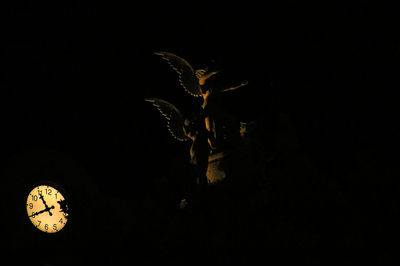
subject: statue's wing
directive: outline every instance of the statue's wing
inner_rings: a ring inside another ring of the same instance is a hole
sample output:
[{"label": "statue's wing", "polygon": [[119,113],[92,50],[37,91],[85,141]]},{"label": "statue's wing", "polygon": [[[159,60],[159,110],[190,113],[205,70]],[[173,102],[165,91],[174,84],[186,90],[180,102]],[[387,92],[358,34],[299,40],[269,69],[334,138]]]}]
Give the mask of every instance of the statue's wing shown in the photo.
[{"label": "statue's wing", "polygon": [[167,121],[167,127],[169,131],[173,137],[180,141],[185,141],[190,139],[186,134],[184,128],[184,119],[180,111],[172,104],[164,100],[156,98],[146,98],[145,101],[152,103],[158,110]]},{"label": "statue's wing", "polygon": [[201,97],[202,95],[198,77],[197,77],[202,69],[196,72],[188,62],[184,59],[174,54],[166,52],[155,52],[154,54],[161,56],[165,60],[166,60],[171,67],[178,73],[179,77],[179,81],[183,88],[191,95],[197,97]]}]

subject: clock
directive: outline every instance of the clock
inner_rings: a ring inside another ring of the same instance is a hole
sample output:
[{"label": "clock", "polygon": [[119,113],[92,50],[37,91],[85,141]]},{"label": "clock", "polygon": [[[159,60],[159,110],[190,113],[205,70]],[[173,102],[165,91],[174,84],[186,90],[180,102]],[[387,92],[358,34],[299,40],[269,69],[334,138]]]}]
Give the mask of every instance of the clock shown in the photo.
[{"label": "clock", "polygon": [[35,227],[43,232],[48,233],[56,233],[64,228],[68,221],[69,211],[67,202],[63,194],[58,189],[53,186],[47,185],[39,185],[32,189],[28,196],[26,200],[26,205],[27,213],[28,217]]}]

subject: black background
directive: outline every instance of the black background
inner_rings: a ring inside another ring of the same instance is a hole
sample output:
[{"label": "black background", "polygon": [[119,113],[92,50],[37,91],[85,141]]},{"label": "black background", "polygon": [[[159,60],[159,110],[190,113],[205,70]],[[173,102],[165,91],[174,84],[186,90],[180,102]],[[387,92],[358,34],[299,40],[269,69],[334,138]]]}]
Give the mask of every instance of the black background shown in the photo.
[{"label": "black background", "polygon": [[[392,7],[357,1],[332,4],[313,4],[300,1],[283,1],[255,6],[238,2],[224,6],[207,3],[186,4],[160,3],[136,4],[128,2],[93,2],[70,1],[40,2],[19,1],[3,8],[1,70],[1,158],[4,204],[8,218],[2,217],[3,228],[13,250],[29,249],[29,245],[48,247],[54,254],[35,262],[61,265],[92,260],[109,264],[128,264],[140,258],[191,265],[190,258],[219,258],[223,261],[236,257],[247,258],[244,246],[251,250],[262,247],[267,254],[270,247],[374,247],[388,244],[395,236],[399,168],[395,160],[398,147],[397,103],[399,44],[394,11]],[[266,164],[266,184],[242,195],[234,214],[218,214],[216,219],[223,225],[217,229],[199,229],[204,218],[199,210],[182,214],[176,206],[184,194],[181,187],[182,173],[176,174],[174,167],[188,159],[188,144],[177,143],[168,135],[163,119],[142,99],[149,97],[164,98],[190,113],[193,107],[192,100],[179,86],[176,75],[167,64],[154,55],[153,51],[169,51],[186,59],[197,68],[213,64],[222,70],[215,82],[220,86],[233,85],[247,79],[250,85],[227,96],[224,105],[241,121],[262,120],[265,134],[262,144],[271,161]],[[32,185],[43,180],[58,182],[70,191],[75,213],[68,231],[57,237],[46,237],[35,232],[17,206]],[[83,252],[85,245],[106,251],[100,254]],[[309,256],[310,263],[319,264],[323,256]],[[378,258],[382,266],[389,259],[384,255]],[[233,217],[237,220],[231,226],[223,223]],[[115,246],[127,248],[127,252],[114,251]],[[247,212],[243,211],[249,206],[259,206]],[[60,252],[54,243],[64,248]],[[207,246],[206,251],[197,247]]]}]

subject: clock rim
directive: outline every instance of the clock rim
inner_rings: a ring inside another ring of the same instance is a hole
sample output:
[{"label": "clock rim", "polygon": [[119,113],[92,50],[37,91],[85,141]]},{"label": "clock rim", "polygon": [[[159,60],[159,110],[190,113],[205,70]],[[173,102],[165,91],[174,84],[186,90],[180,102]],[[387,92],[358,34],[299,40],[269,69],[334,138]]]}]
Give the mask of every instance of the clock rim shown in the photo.
[{"label": "clock rim", "polygon": [[[58,236],[65,233],[68,229],[70,227],[71,221],[71,203],[70,196],[66,189],[63,186],[56,182],[51,180],[42,180],[37,182],[36,182],[28,186],[27,191],[27,193],[25,193],[25,200],[24,202],[25,216],[29,222],[36,230],[33,231],[37,232],[41,234],[49,236],[49,237],[54,236]],[[67,221],[61,230],[52,233],[43,231],[39,229],[34,225],[29,217],[28,217],[26,209],[27,200],[30,193],[38,186],[48,186],[53,188],[60,192],[68,204],[68,208],[69,212],[68,219]]]}]

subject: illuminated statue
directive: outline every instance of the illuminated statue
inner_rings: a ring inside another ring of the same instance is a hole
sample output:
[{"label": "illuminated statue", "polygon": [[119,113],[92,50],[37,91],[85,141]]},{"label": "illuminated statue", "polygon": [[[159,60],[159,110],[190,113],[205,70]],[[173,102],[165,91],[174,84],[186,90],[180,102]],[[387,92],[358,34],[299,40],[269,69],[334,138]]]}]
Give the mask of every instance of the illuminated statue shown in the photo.
[{"label": "illuminated statue", "polygon": [[[211,147],[215,149],[219,148],[220,144],[231,138],[230,135],[239,134],[240,130],[240,124],[223,108],[221,106],[216,99],[221,93],[235,90],[248,84],[248,82],[244,80],[240,85],[232,87],[222,90],[214,90],[210,88],[203,93],[203,102],[202,107],[204,111],[205,123],[205,127],[212,135],[214,137],[209,139]],[[213,138],[214,142],[211,141]]]},{"label": "illuminated statue", "polygon": [[190,150],[190,162],[194,167],[196,179],[196,182],[201,185],[207,185],[207,176],[206,176],[208,164],[208,158],[210,154],[210,147],[208,143],[209,133],[206,129],[203,122],[203,117],[199,116],[196,116],[190,119],[185,119],[179,110],[172,104],[164,100],[156,98],[146,98],[145,101],[152,103],[167,121],[167,127],[172,136],[179,141],[183,142],[191,139],[192,143]]},{"label": "illuminated statue", "polygon": [[[235,90],[248,84],[247,80],[243,82],[240,85],[221,90],[206,88],[205,87],[206,80],[219,72],[214,71],[207,73],[208,69],[200,69],[195,71],[191,65],[184,59],[174,54],[166,52],[155,52],[155,54],[161,56],[178,74],[180,83],[187,93],[195,97],[203,97],[203,102],[202,107],[204,111],[204,119],[206,130],[211,133],[209,135],[214,137],[208,139],[210,146],[213,150],[217,149],[219,142],[223,141],[223,135],[226,135],[226,130],[232,130],[232,127],[226,124],[232,123],[231,119],[226,111],[222,110],[214,100],[219,93],[221,93]],[[234,131],[239,130],[239,123],[233,127],[238,127],[234,129]]]}]

